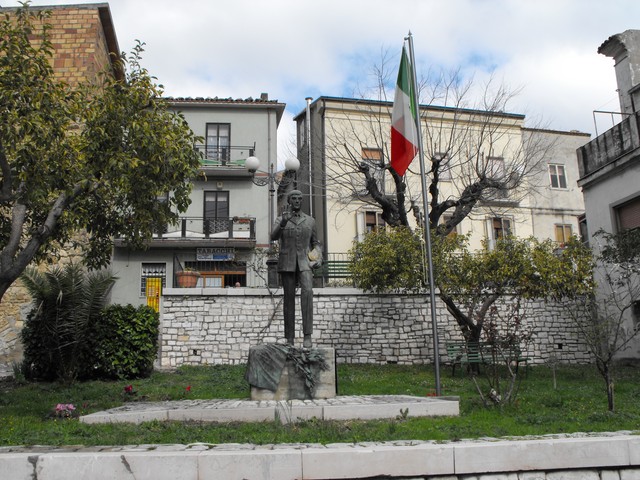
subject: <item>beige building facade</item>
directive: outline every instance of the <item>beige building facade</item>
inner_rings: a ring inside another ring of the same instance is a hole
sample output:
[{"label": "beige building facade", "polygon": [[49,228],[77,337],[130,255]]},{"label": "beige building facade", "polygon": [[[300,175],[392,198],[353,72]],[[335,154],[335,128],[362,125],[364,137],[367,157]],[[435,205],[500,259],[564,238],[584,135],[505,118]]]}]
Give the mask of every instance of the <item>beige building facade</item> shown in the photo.
[{"label": "beige building facade", "polygon": [[[467,188],[482,175],[500,174],[505,178],[513,172],[524,174],[522,184],[510,191],[490,191],[481,197],[470,213],[455,229],[456,233],[469,234],[471,248],[481,248],[483,241],[492,242],[508,233],[521,237],[531,236],[563,242],[570,236],[579,234],[579,219],[584,213],[584,203],[577,181],[579,175],[575,150],[590,140],[586,133],[525,128],[523,115],[434,107],[421,108],[427,187],[431,178],[431,158],[438,158],[444,166],[439,171],[439,198],[443,200],[459,198],[463,189]],[[383,194],[394,196],[396,191],[392,176],[384,167],[389,161],[389,138],[392,103],[386,102],[329,97],[321,97],[308,104],[308,109],[297,116],[299,157],[303,165],[298,176],[299,188],[306,194],[307,204],[316,218],[326,254],[344,254],[369,231],[384,225],[379,204],[367,193],[360,165],[365,164],[372,176],[379,180]],[[422,208],[420,163],[417,157],[407,172],[406,204],[410,224],[417,225],[417,218],[411,210],[412,204]],[[447,220],[454,208],[442,214],[440,223]]]}]

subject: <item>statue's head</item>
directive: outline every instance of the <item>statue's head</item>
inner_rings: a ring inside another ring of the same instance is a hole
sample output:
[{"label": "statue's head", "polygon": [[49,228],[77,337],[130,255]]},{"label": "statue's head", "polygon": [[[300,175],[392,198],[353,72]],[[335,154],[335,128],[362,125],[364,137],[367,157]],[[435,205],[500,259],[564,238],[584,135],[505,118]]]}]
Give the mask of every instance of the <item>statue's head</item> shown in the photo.
[{"label": "statue's head", "polygon": [[296,196],[302,199],[302,192],[298,190],[293,190],[289,192],[287,196],[288,203],[291,203],[294,196]]}]

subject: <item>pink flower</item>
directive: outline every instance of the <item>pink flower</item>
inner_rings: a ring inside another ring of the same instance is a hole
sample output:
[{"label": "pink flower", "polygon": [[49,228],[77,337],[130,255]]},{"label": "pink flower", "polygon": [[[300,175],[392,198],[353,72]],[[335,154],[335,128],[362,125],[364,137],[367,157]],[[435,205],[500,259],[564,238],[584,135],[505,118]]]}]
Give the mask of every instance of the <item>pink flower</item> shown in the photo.
[{"label": "pink flower", "polygon": [[128,385],[124,387],[124,391],[129,394],[132,393],[133,389],[133,387],[132,385]]}]

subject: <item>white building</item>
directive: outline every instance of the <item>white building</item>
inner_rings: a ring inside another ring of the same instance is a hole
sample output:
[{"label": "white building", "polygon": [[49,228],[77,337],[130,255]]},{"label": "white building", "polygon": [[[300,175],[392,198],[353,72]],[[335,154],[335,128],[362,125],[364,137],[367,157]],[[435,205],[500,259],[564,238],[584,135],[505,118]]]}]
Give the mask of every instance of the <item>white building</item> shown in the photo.
[{"label": "white building", "polygon": [[[255,185],[252,180],[264,175],[277,161],[277,129],[286,105],[269,99],[265,93],[258,99],[181,98],[169,100],[172,108],[182,114],[195,134],[203,138],[203,144],[195,146],[203,153],[201,176],[194,181],[190,205],[176,225],[161,225],[145,251],[132,251],[116,239],[111,268],[119,278],[112,292],[112,303],[146,304],[160,295],[159,288],[146,289],[161,282],[163,287],[178,287],[178,272],[193,271],[198,273],[197,286],[207,287],[263,286],[265,282],[252,266],[256,258],[254,250],[269,247],[271,193],[268,187]],[[255,176],[246,169],[245,162],[250,155],[260,159],[260,167]]]}]

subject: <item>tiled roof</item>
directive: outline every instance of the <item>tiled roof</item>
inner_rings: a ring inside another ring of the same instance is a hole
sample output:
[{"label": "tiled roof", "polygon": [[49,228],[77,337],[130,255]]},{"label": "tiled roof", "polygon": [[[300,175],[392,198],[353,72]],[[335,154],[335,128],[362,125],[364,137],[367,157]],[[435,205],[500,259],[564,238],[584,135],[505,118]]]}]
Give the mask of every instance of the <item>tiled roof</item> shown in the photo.
[{"label": "tiled roof", "polygon": [[170,102],[183,103],[218,103],[241,104],[279,104],[278,100],[270,100],[264,97],[253,99],[255,98],[249,97],[244,99],[240,98],[234,99],[230,97],[226,98],[213,97],[167,97],[166,100]]}]

